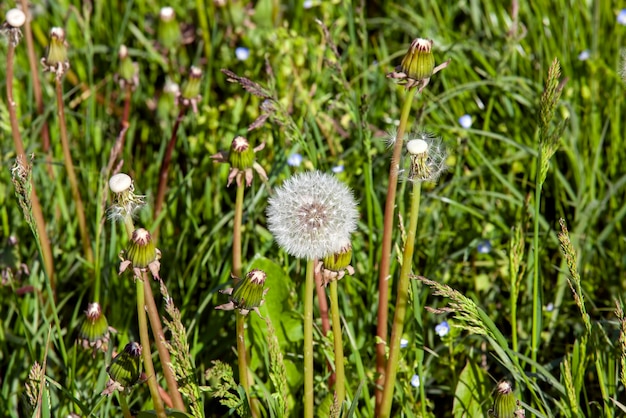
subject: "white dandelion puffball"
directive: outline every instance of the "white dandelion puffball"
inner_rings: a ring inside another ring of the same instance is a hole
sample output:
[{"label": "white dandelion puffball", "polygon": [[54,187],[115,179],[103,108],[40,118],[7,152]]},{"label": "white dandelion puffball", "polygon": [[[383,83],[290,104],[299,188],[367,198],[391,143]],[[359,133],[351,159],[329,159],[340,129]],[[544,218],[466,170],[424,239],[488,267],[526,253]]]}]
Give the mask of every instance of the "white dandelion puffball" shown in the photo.
[{"label": "white dandelion puffball", "polygon": [[275,190],[275,195],[269,199],[267,213],[268,227],[278,244],[289,254],[296,257],[310,259],[321,258],[339,252],[350,240],[350,235],[356,228],[358,216],[357,205],[351,190],[331,174],[314,171],[295,175],[285,181],[282,186]]}]

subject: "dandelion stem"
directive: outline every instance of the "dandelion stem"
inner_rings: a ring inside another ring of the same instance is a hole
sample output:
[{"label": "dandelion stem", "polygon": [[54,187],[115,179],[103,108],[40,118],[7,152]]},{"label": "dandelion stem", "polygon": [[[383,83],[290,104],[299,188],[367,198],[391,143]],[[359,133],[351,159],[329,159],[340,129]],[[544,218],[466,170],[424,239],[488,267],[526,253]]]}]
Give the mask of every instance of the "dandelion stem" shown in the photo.
[{"label": "dandelion stem", "polygon": [[403,141],[413,100],[417,89],[412,88],[408,90],[402,110],[400,122],[395,140],[389,173],[388,188],[386,197],[382,243],[381,258],[379,274],[379,302],[377,318],[377,333],[378,341],[376,347],[376,366],[379,377],[377,381],[376,398],[376,408],[378,412],[383,395],[382,388],[385,383],[386,348],[388,323],[388,301],[392,239],[394,219],[395,200],[397,185],[400,160],[403,145]]},{"label": "dandelion stem", "polygon": [[138,321],[144,368],[149,388],[157,417],[161,418],[165,418],[166,415],[162,400],[160,396],[154,367],[152,359],[146,314],[145,296],[145,292],[144,288],[149,279],[147,272],[143,272],[141,277],[135,277],[136,284],[137,302]]},{"label": "dandelion stem", "polygon": [[241,235],[243,212],[243,205],[245,185],[242,183],[237,185],[233,231],[233,246],[232,271],[234,276],[238,278],[242,278],[242,245],[241,247],[242,240]]},{"label": "dandelion stem", "polygon": [[[331,326],[329,318],[329,312],[327,296],[320,272],[315,272],[315,285],[317,297],[319,313],[322,327],[322,335],[327,337],[331,329]],[[327,363],[329,373],[328,386],[331,387],[335,384],[336,377],[332,363],[331,363],[330,358]]]},{"label": "dandelion stem", "polygon": [[[48,278],[53,299],[57,298],[56,297],[55,273],[51,248],[47,233],[42,208],[36,190],[34,182],[30,179],[31,187],[30,198],[33,217],[35,221],[35,227],[34,232],[39,245],[45,271]],[[8,46],[6,66],[7,64],[6,79],[7,105],[9,113],[12,135],[17,157],[24,165],[28,164],[24,147],[20,132],[13,91],[13,69],[15,50],[15,45],[9,41]]]},{"label": "dandelion stem", "polygon": [[118,398],[123,414],[124,418],[132,418],[126,397],[126,395],[123,391],[121,392],[117,392],[118,394]]},{"label": "dandelion stem", "polygon": [[391,408],[399,358],[400,347],[407,307],[409,288],[409,275],[411,271],[414,251],[415,239],[417,229],[421,194],[421,182],[414,182],[411,200],[409,224],[402,260],[403,260],[397,288],[397,297],[395,307],[395,314],[391,334],[389,358],[387,362],[383,395],[378,417],[385,418],[390,417]]},{"label": "dandelion stem", "polygon": [[314,279],[314,270],[315,260],[307,260],[304,300],[304,392],[304,418],[313,418],[314,414],[314,388],[313,351],[313,299],[315,282]]},{"label": "dandelion stem", "polygon": [[533,239],[533,258],[534,262],[533,269],[533,279],[532,298],[533,302],[532,317],[531,352],[532,363],[530,371],[534,373],[536,369],[535,365],[537,360],[538,344],[541,332],[542,324],[542,305],[540,287],[539,262],[539,220],[541,192],[542,187],[541,176],[541,168],[543,164],[543,159],[542,144],[539,145],[536,172],[535,197],[534,202],[534,217],[533,222],[534,226]]},{"label": "dandelion stem", "polygon": [[81,197],[72,159],[67,135],[67,131],[64,108],[62,85],[62,77],[56,76],[56,92],[60,134],[64,157],[64,161],[72,194],[76,208],[76,212],[85,258],[89,264],[93,264],[93,251],[91,245],[91,241],[87,227],[83,202]]},{"label": "dandelion stem", "polygon": [[[245,340],[245,320],[246,316],[236,311],[236,324],[238,363],[239,371],[239,383],[244,389],[251,410],[252,412],[252,400],[250,396],[250,385],[248,375],[247,358],[247,354]],[[251,416],[257,416],[253,412]]]},{"label": "dandelion stem", "polygon": [[152,331],[154,337],[163,371],[164,376],[167,383],[168,391],[173,403],[172,404],[174,408],[184,412],[185,408],[181,393],[178,389],[176,378],[171,367],[171,356],[165,344],[165,338],[160,318],[149,280],[144,284],[145,300],[146,308]]},{"label": "dandelion stem", "polygon": [[[154,218],[156,221],[161,212],[165,196],[165,192],[167,187],[167,182],[170,163],[173,152],[177,139],[177,132],[187,108],[186,106],[182,106],[180,110],[177,118],[173,127],[171,136],[166,149],[160,169],[158,189],[157,190],[157,198],[155,203]],[[158,228],[155,232],[155,239],[158,235]]]},{"label": "dandelion stem", "polygon": [[345,384],[344,361],[341,324],[338,300],[337,281],[334,280],[329,283],[330,291],[330,299],[334,344],[335,366],[336,379],[335,384],[335,390],[337,402],[340,408],[345,398]]}]

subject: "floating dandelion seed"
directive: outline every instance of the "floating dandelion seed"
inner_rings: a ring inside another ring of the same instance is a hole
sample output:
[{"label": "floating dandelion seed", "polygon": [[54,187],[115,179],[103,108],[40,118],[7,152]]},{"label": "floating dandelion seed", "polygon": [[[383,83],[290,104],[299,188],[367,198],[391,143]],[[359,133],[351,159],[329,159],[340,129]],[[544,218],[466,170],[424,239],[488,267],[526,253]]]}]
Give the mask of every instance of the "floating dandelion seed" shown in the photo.
[{"label": "floating dandelion seed", "polygon": [[282,186],[276,189],[274,197],[270,198],[267,212],[269,229],[278,243],[286,252],[295,257],[311,259],[321,258],[340,251],[356,228],[356,223],[358,216],[357,205],[351,190],[332,175],[316,171],[295,175],[284,182]]}]

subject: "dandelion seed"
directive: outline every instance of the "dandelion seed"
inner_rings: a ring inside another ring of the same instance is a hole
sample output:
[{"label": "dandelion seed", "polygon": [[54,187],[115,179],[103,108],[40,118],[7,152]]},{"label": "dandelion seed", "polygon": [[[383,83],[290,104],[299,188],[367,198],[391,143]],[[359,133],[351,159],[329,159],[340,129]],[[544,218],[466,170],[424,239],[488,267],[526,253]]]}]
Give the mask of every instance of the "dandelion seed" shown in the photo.
[{"label": "dandelion seed", "polygon": [[589,59],[590,57],[590,51],[588,50],[583,50],[578,56],[578,60],[583,61],[585,61]]},{"label": "dandelion seed", "polygon": [[621,9],[617,16],[617,23],[621,25],[626,25],[626,9]]},{"label": "dandelion seed", "polygon": [[468,129],[472,126],[473,120],[472,122],[472,118],[469,114],[465,114],[458,119],[458,121],[462,128],[467,129]]},{"label": "dandelion seed", "polygon": [[411,379],[410,383],[413,387],[418,388],[419,388],[420,384],[420,377],[416,374],[414,374]]},{"label": "dandelion seed", "polygon": [[350,242],[350,234],[355,230],[358,216],[357,205],[351,190],[334,176],[317,171],[313,171],[295,175],[285,181],[282,186],[275,190],[275,194],[269,201],[267,212],[268,227],[278,244],[290,255],[300,258],[312,259],[321,258],[338,252]]},{"label": "dandelion seed", "polygon": [[478,253],[483,254],[487,254],[491,252],[492,246],[490,240],[484,240],[480,242],[479,242],[477,246],[477,249]]},{"label": "dandelion seed", "polygon": [[303,158],[301,154],[297,153],[293,153],[288,157],[287,162],[289,166],[296,167],[300,166],[303,160]]},{"label": "dandelion seed", "polygon": [[450,329],[449,325],[447,321],[442,321],[442,322],[438,324],[435,328],[435,332],[438,336],[442,338],[448,334],[450,330]]},{"label": "dandelion seed", "polygon": [[250,52],[248,48],[242,47],[237,47],[235,50],[235,55],[238,60],[243,61],[247,60],[249,58]]}]

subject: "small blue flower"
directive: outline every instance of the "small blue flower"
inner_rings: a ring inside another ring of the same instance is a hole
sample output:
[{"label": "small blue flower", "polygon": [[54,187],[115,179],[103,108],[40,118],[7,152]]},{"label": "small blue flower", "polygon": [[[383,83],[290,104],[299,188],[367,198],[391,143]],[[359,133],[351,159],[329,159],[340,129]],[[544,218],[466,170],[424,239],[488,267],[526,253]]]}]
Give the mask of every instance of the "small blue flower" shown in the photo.
[{"label": "small blue flower", "polygon": [[337,174],[343,172],[344,170],[344,166],[342,165],[337,165],[332,168],[332,171]]},{"label": "small blue flower", "polygon": [[250,52],[248,48],[242,47],[237,47],[235,50],[235,54],[237,59],[241,61],[245,61],[249,58]]},{"label": "small blue flower", "polygon": [[442,338],[448,334],[450,330],[450,329],[449,325],[447,321],[444,321],[435,326],[435,332],[438,336]]},{"label": "small blue flower", "polygon": [[585,61],[589,59],[590,57],[590,51],[588,50],[583,50],[578,56],[578,60],[583,61]]},{"label": "small blue flower", "polygon": [[400,348],[406,348],[408,346],[408,342],[410,342],[406,339],[402,338],[400,342]]},{"label": "small blue flower", "polygon": [[621,9],[617,17],[617,23],[621,25],[626,25],[626,9]]},{"label": "small blue flower", "polygon": [[545,310],[548,312],[552,312],[554,309],[554,304],[551,302],[549,303],[545,306]]},{"label": "small blue flower", "polygon": [[473,124],[472,117],[468,114],[464,114],[466,115],[461,116],[458,121],[462,128],[467,129],[468,129],[472,126],[472,122]]},{"label": "small blue flower", "polygon": [[483,254],[487,254],[491,252],[492,246],[490,240],[484,240],[480,242],[479,242],[477,246],[477,249],[478,253]]},{"label": "small blue flower", "polygon": [[303,3],[303,8],[305,9],[309,9],[313,7],[313,1],[311,0],[305,0]]},{"label": "small blue flower", "polygon": [[302,163],[303,159],[302,155],[298,153],[293,153],[288,157],[287,161],[288,165],[294,167],[298,167]]},{"label": "small blue flower", "polygon": [[420,377],[416,374],[415,373],[412,377],[410,382],[413,387],[418,388],[420,385]]}]

